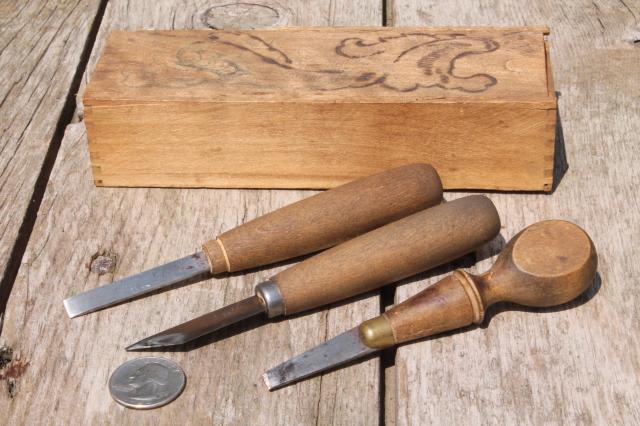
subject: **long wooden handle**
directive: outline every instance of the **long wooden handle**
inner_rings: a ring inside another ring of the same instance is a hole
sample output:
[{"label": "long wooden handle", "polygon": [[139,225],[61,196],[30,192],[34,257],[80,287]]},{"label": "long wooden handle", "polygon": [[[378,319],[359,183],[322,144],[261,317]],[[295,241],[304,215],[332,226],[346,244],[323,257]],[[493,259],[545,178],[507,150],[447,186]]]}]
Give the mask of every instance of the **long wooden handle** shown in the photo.
[{"label": "long wooden handle", "polygon": [[233,229],[204,244],[203,249],[210,261],[212,273],[239,271],[272,263],[318,251],[330,247],[391,222],[440,203],[442,198],[442,185],[436,171],[428,164],[411,164],[359,179],[284,207]]},{"label": "long wooden handle", "polygon": [[372,347],[381,348],[481,322],[488,306],[499,301],[509,301],[529,306],[552,306],[568,302],[586,290],[593,280],[597,266],[597,256],[594,246],[585,231],[570,222],[553,220],[540,222],[527,228],[513,238],[501,253],[491,270],[481,276],[475,276],[459,270],[391,309],[378,317],[363,323],[360,328],[364,343]]},{"label": "long wooden handle", "polygon": [[416,213],[351,240],[304,261],[272,277],[270,281],[276,283],[283,299],[285,314],[291,314],[320,306],[372,290],[452,260],[474,250],[497,235],[500,228],[499,216],[492,202],[484,196],[477,195],[462,198]]}]

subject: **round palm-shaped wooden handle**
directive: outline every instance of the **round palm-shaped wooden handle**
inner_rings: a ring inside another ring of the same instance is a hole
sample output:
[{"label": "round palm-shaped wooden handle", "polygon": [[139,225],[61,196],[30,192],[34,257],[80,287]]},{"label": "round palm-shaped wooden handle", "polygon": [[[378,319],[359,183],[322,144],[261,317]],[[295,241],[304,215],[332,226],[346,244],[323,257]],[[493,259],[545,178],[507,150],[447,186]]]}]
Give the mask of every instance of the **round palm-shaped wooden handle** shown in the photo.
[{"label": "round palm-shaped wooden handle", "polygon": [[534,307],[547,307],[565,303],[575,298],[586,290],[593,281],[597,267],[597,255],[593,243],[585,231],[571,222],[556,220],[550,220],[537,223],[523,230],[513,238],[500,255],[492,268],[486,273],[474,279],[486,307],[498,301],[507,301]]},{"label": "round palm-shaped wooden handle", "polygon": [[410,164],[356,180],[284,207],[239,226],[204,244],[203,249],[209,259],[212,273],[240,271],[300,256],[330,247],[384,225],[440,203],[442,199],[442,184],[434,168],[426,164]]},{"label": "round palm-shaped wooden handle", "polygon": [[363,323],[360,329],[366,343],[373,347],[383,347],[439,333],[482,321],[487,307],[499,301],[507,301],[529,306],[544,307],[562,304],[574,299],[590,286],[596,273],[597,257],[595,247],[586,232],[573,223],[557,220],[538,222],[528,227],[515,236],[502,251],[492,268],[483,275],[475,276],[459,270],[376,318]]}]

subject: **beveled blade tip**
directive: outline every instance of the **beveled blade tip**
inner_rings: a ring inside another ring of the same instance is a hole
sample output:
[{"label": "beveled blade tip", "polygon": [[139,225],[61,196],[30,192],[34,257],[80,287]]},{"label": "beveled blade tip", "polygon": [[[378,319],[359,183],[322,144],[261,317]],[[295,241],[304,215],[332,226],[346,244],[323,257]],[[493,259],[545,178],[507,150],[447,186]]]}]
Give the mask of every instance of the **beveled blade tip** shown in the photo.
[{"label": "beveled blade tip", "polygon": [[186,343],[191,339],[186,335],[184,333],[167,331],[143,339],[125,348],[125,350],[130,351],[167,347],[178,346]]},{"label": "beveled blade tip", "polygon": [[150,349],[152,347],[145,344],[144,345],[144,341],[140,341],[128,346],[128,347],[125,348],[126,351],[134,351],[146,349]]},{"label": "beveled blade tip", "polygon": [[344,364],[348,362],[368,355],[379,350],[365,346],[360,339],[359,328],[355,327],[305,352],[294,357],[267,371],[263,376],[266,386],[271,390],[277,389]]},{"label": "beveled blade tip", "polygon": [[67,313],[69,318],[73,318],[95,312],[101,309],[101,306],[96,306],[91,303],[91,300],[87,300],[82,294],[78,294],[80,295],[75,295],[63,300],[63,304]]},{"label": "beveled blade tip", "polygon": [[274,390],[278,387],[278,382],[269,373],[271,372],[267,372],[262,375],[262,378],[269,391]]},{"label": "beveled blade tip", "polygon": [[70,318],[74,318],[81,315],[86,312],[83,312],[76,307],[73,302],[73,297],[64,300],[63,302],[65,309],[66,312],[69,317]]},{"label": "beveled blade tip", "polygon": [[203,252],[197,253],[122,279],[117,281],[94,288],[67,298],[63,302],[68,315],[72,318],[97,311],[107,307],[115,305],[194,277],[202,274],[210,270],[207,258]]},{"label": "beveled blade tip", "polygon": [[256,295],[255,295],[196,318],[151,336],[145,338],[127,347],[127,351],[175,346],[181,345],[245,319],[265,312],[265,308],[260,299]]}]

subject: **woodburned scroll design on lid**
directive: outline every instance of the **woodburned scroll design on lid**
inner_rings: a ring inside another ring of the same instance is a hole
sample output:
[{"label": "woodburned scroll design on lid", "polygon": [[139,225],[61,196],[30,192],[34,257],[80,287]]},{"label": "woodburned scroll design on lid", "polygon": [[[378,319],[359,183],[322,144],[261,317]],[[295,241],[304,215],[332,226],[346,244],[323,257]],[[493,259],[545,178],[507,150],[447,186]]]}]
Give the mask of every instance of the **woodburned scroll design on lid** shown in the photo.
[{"label": "woodburned scroll design on lid", "polygon": [[[469,76],[456,75],[455,62],[464,56],[491,52],[499,49],[499,44],[494,40],[484,37],[477,37],[459,33],[445,34],[410,33],[387,37],[379,37],[374,40],[367,40],[360,38],[346,38],[335,48],[336,54],[355,60],[367,57],[376,56],[383,58],[383,62],[390,65],[385,73],[365,72],[358,76],[355,82],[347,87],[363,87],[378,84],[386,88],[402,92],[408,92],[423,88],[437,87],[447,90],[459,90],[467,92],[482,92],[497,83],[496,78],[488,74],[480,73]],[[401,72],[395,72],[394,68],[406,69],[402,63],[415,64],[420,72],[416,80],[408,80]]]},{"label": "woodburned scroll design on lid", "polygon": [[[460,33],[432,33],[412,32],[383,37],[376,35],[344,38],[334,45],[327,46],[333,57],[332,66],[305,64],[303,59],[295,57],[296,51],[286,52],[254,33],[229,30],[220,30],[209,34],[207,40],[193,41],[176,52],[175,67],[191,69],[192,73],[188,75],[180,75],[170,81],[163,81],[143,71],[140,75],[125,79],[126,85],[161,85],[169,87],[183,87],[244,80],[246,85],[257,85],[255,76],[267,75],[270,81],[291,81],[284,75],[277,77],[277,73],[297,73],[296,80],[303,80],[310,89],[320,91],[334,91],[346,89],[358,89],[377,86],[396,92],[412,92],[420,89],[439,88],[445,90],[473,93],[484,92],[497,84],[497,78],[487,73],[479,72],[468,75],[456,68],[456,62],[465,57],[490,53],[500,48],[499,42],[490,37]],[[371,66],[374,59],[377,66]]]}]

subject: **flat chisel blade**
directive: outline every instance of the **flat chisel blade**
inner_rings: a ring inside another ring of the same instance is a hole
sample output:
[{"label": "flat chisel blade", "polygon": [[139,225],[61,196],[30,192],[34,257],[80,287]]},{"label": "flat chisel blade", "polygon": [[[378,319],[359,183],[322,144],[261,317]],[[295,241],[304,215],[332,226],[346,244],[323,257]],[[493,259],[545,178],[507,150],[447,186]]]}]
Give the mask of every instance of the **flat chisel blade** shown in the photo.
[{"label": "flat chisel blade", "polygon": [[101,309],[174,284],[210,271],[209,263],[204,253],[198,252],[191,255],[125,278],[70,297],[64,300],[64,306],[70,318],[96,311]]},{"label": "flat chisel blade", "polygon": [[181,345],[200,337],[242,320],[259,314],[265,312],[265,308],[261,300],[257,296],[253,296],[206,314],[144,339],[127,347],[126,350],[131,351],[165,347]]},{"label": "flat chisel blade", "polygon": [[268,370],[263,376],[264,382],[271,391],[323,371],[346,363],[352,360],[366,356],[379,350],[371,348],[363,344],[360,337],[359,328],[355,328],[343,333],[308,351],[296,356],[272,369]]}]

